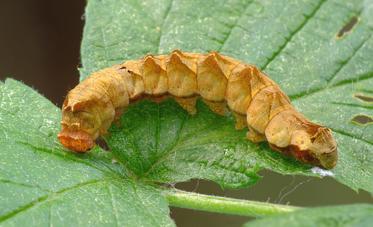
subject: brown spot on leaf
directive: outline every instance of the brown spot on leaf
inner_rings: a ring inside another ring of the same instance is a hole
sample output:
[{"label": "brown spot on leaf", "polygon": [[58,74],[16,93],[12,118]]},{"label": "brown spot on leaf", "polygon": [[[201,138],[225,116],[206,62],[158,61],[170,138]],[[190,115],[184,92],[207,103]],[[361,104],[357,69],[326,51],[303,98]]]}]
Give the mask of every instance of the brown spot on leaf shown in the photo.
[{"label": "brown spot on leaf", "polygon": [[369,116],[360,114],[361,115],[357,115],[353,117],[351,121],[360,125],[365,125],[373,123],[373,118]]},{"label": "brown spot on leaf", "polygon": [[355,16],[353,17],[352,17],[348,23],[343,27],[342,28],[338,33],[337,36],[337,38],[341,38],[347,34],[345,33],[349,33],[357,23],[359,20],[359,18]]},{"label": "brown spot on leaf", "polygon": [[361,101],[368,102],[373,102],[373,97],[371,96],[366,95],[362,94],[355,94],[354,97],[360,99]]}]

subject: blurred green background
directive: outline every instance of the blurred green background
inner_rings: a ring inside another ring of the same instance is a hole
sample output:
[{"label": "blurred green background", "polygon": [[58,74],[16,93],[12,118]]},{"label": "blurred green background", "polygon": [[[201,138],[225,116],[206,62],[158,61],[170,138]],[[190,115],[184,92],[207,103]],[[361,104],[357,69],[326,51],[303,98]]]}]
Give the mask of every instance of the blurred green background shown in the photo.
[{"label": "blurred green background", "polygon": [[[8,76],[20,80],[37,90],[58,106],[62,104],[65,94],[78,83],[79,76],[77,69],[80,64],[80,44],[84,22],[84,11],[85,1],[81,0],[50,1],[44,0],[1,0],[0,7],[0,79],[4,80]],[[239,190],[224,190],[217,184],[205,181],[195,180],[174,185],[176,188],[208,194],[232,197],[236,198],[312,207],[316,206],[357,203],[373,203],[373,198],[369,193],[362,191],[356,192],[330,178],[321,179],[296,176],[284,176],[268,171],[262,171],[263,180],[251,188]],[[249,219],[245,217],[230,216],[176,208],[171,208],[171,215],[178,226],[239,226]]]}]

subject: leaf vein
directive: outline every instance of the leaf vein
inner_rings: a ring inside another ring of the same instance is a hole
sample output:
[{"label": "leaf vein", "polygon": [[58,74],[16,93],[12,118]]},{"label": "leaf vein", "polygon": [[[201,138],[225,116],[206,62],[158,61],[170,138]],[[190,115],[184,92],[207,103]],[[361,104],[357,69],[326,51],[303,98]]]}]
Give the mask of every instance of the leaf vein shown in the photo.
[{"label": "leaf vein", "polygon": [[113,212],[115,219],[116,226],[119,226],[118,221],[118,212],[116,208],[115,203],[114,196],[110,185],[108,183],[107,188],[111,199],[111,203]]},{"label": "leaf vein", "polygon": [[167,8],[161,24],[159,33],[157,49],[157,53],[160,53],[160,49],[161,41],[163,33],[165,22],[167,19],[170,13],[173,6],[174,0],[171,0],[170,3]]},{"label": "leaf vein", "polygon": [[[201,160],[192,160],[184,159],[182,160],[188,163],[197,164],[206,166],[210,166],[218,168],[228,172],[233,172],[231,173],[242,175],[250,178],[256,175],[257,170],[256,172],[255,168],[251,169],[254,171],[252,173],[248,173],[245,168],[242,171],[224,166],[224,165],[215,162],[210,164],[209,161]],[[246,168],[249,169],[249,168],[250,167]]]},{"label": "leaf vein", "polygon": [[180,140],[180,135],[183,130],[183,129],[188,117],[186,116],[183,118],[182,118],[180,127],[176,133],[176,137],[174,142],[169,149],[165,152],[164,152],[162,157],[161,157],[151,165],[147,171],[143,174],[143,178],[144,177],[148,176],[155,167],[156,166],[160,163],[161,163],[169,157],[173,152],[175,147],[176,147]]},{"label": "leaf vein", "polygon": [[160,225],[156,225],[157,223],[157,218],[153,216],[153,212],[149,211],[148,208],[149,205],[145,204],[144,203],[142,198],[138,195],[136,185],[134,185],[132,184],[134,190],[134,194],[138,199],[143,206],[143,211],[144,211],[149,214],[146,216],[150,218],[149,219],[155,224],[153,226],[158,226]]},{"label": "leaf vein", "polygon": [[340,66],[332,75],[331,77],[327,79],[327,83],[326,87],[328,87],[331,83],[332,81],[339,72],[345,67],[356,54],[364,45],[370,38],[370,35],[367,39],[363,40],[363,42],[353,51],[352,55],[349,56]]},{"label": "leaf vein", "polygon": [[248,1],[248,2],[244,9],[240,15],[236,20],[234,24],[231,27],[225,38],[223,40],[219,41],[222,45],[221,45],[219,49],[216,50],[219,52],[224,48],[224,47],[226,43],[226,42],[232,34],[234,29],[235,28],[237,27],[239,22],[244,15],[251,3],[255,2],[253,1]]},{"label": "leaf vein", "polygon": [[46,189],[43,188],[37,185],[27,184],[19,182],[11,181],[13,180],[4,179],[0,179],[0,182],[3,183],[7,183],[20,186],[31,188],[39,189],[43,191],[51,192],[50,190]]},{"label": "leaf vein", "polygon": [[326,1],[327,0],[321,0],[315,8],[309,15],[305,15],[305,19],[294,31],[290,33],[289,37],[285,37],[285,42],[280,46],[278,50],[274,52],[270,58],[268,58],[267,62],[260,68],[264,71],[270,63],[276,59],[282,52],[286,47],[292,40],[298,32],[300,32],[305,26],[316,14],[322,6]]},{"label": "leaf vein", "polygon": [[70,157],[72,156],[64,155],[61,151],[61,154],[53,151],[46,148],[41,148],[27,143],[23,141],[16,141],[16,142],[25,146],[27,146],[35,150],[36,151],[42,152],[58,157],[66,160],[67,159],[71,161],[77,162],[85,165],[95,169],[101,172],[105,173],[109,175],[113,175],[113,173],[100,168],[89,163],[81,159]]},{"label": "leaf vein", "polygon": [[324,91],[327,87],[329,89],[338,87],[351,83],[355,81],[364,81],[373,78],[373,72],[369,72],[369,73],[358,76],[355,78],[343,80],[335,84],[328,87],[326,86],[321,87],[313,89],[306,93],[302,92],[297,94],[291,95],[289,97],[292,101],[307,97],[316,93]]},{"label": "leaf vein", "polygon": [[349,133],[345,132],[344,131],[333,128],[331,128],[333,132],[335,132],[351,138],[354,139],[356,139],[369,144],[372,145],[373,145],[373,142],[362,138],[356,137],[353,135]]},{"label": "leaf vein", "polygon": [[336,102],[331,102],[331,104],[336,105],[338,105],[350,107],[354,107],[361,108],[369,110],[369,109],[373,109],[373,106],[365,106],[360,104],[352,103]]},{"label": "leaf vein", "polygon": [[104,179],[96,179],[94,180],[88,181],[81,183],[75,185],[71,187],[65,188],[59,191],[40,197],[33,201],[9,212],[2,216],[0,216],[0,223],[5,221],[34,207],[43,203],[47,202],[49,199],[58,197],[59,196],[64,193],[78,189],[85,186],[104,182]]}]

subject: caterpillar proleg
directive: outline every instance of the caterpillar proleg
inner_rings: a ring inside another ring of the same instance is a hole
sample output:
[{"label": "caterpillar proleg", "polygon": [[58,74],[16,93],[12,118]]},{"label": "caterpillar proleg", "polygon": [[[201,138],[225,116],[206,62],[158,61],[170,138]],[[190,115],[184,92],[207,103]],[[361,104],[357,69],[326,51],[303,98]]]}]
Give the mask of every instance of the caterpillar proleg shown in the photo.
[{"label": "caterpillar proleg", "polygon": [[237,119],[236,128],[248,127],[247,138],[253,142],[267,141],[272,149],[293,157],[302,162],[323,167],[327,169],[333,168],[337,161],[337,145],[329,128],[313,123],[308,120],[292,106],[291,102],[278,85],[256,67],[239,61],[230,57],[221,55],[216,52],[204,54],[183,52],[176,50],[168,55],[148,55],[138,60],[132,60],[95,72],[69,92],[63,104],[62,111],[61,131],[58,135],[60,142],[66,147],[77,152],[85,152],[93,147],[97,138],[106,133],[111,124],[131,102],[143,97],[152,97],[157,98],[167,95],[175,98],[178,103],[191,114],[196,112],[195,107],[196,97],[200,96],[213,111],[219,113],[224,112],[225,102]]}]

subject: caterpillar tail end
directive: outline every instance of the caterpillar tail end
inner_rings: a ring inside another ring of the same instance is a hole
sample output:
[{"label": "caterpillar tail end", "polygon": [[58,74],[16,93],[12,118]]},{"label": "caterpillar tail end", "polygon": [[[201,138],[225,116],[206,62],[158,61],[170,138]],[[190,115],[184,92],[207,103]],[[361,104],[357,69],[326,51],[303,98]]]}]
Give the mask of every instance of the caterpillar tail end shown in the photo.
[{"label": "caterpillar tail end", "polygon": [[62,145],[67,148],[73,151],[81,153],[87,152],[89,150],[96,144],[89,134],[83,131],[73,131],[65,128],[61,130],[62,131],[58,134],[58,138]]}]

